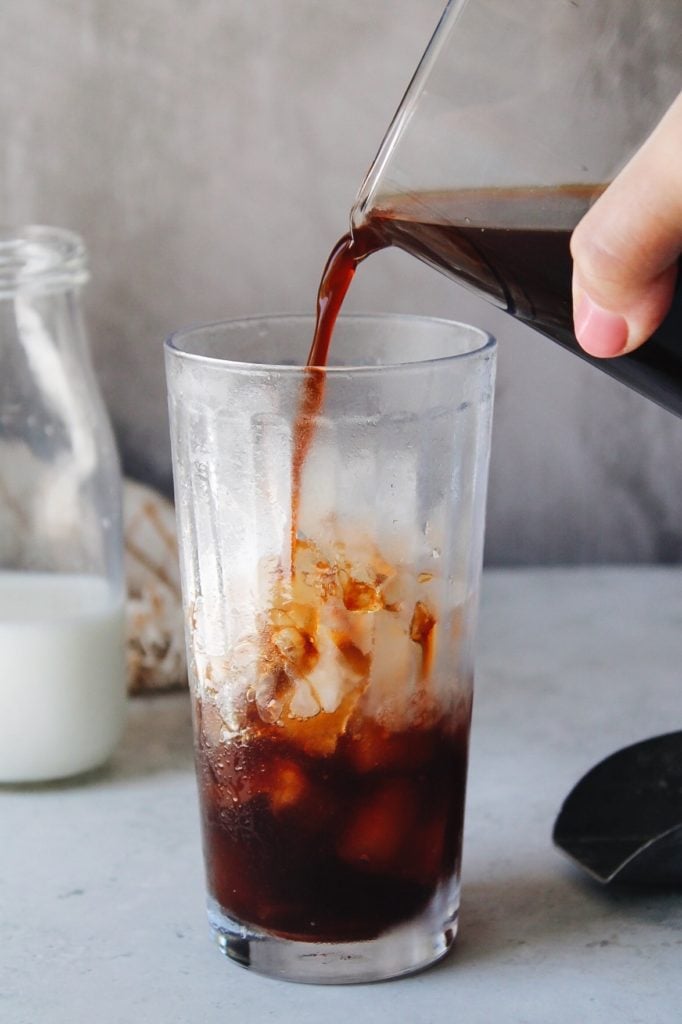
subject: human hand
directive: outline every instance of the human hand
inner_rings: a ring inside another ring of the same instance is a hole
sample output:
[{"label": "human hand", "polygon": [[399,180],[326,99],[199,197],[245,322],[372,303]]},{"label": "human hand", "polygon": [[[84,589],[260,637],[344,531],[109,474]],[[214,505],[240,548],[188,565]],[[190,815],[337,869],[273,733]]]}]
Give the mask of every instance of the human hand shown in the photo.
[{"label": "human hand", "polygon": [[646,341],[663,321],[672,301],[682,244],[682,92],[648,139],[576,227],[571,240],[571,251],[574,261],[573,284],[574,327],[577,339],[586,352],[597,357],[613,357],[632,351]]}]

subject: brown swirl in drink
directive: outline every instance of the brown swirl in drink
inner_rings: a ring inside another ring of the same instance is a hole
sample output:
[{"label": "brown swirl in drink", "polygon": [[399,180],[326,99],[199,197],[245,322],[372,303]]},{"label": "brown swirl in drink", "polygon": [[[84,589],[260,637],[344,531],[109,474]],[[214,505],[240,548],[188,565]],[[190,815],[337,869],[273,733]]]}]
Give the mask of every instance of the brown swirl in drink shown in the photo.
[{"label": "brown swirl in drink", "polygon": [[[457,876],[463,814],[470,704],[468,680],[447,680],[447,692],[460,692],[459,704],[445,698],[433,679],[439,629],[432,590],[439,585],[430,572],[419,574],[394,566],[358,540],[351,559],[344,544],[321,546],[299,539],[291,578],[278,581],[255,634],[241,645],[253,652],[252,676],[234,707],[231,727],[220,709],[231,684],[206,671],[207,689],[196,707],[197,750],[209,891],[230,918],[291,938],[325,941],[367,940],[423,911],[441,888],[448,894]],[[446,628],[457,629],[457,616],[451,616]]]}]

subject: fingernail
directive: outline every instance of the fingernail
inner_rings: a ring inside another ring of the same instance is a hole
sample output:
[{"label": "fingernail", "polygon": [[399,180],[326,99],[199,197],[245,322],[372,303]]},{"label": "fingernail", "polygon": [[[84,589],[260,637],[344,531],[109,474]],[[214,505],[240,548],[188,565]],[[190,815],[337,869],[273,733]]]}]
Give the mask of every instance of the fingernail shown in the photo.
[{"label": "fingernail", "polygon": [[611,357],[619,355],[626,348],[628,339],[628,323],[622,315],[608,311],[597,305],[586,293],[582,293],[574,309],[574,328],[577,339],[581,346],[588,354],[598,357]]}]

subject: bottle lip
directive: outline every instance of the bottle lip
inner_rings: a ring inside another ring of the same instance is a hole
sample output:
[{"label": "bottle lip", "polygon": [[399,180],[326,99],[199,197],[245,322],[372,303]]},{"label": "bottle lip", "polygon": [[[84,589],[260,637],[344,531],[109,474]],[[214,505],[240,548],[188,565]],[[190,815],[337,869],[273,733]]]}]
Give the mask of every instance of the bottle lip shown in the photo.
[{"label": "bottle lip", "polygon": [[77,234],[67,229],[41,225],[12,226],[0,225],[0,298],[11,298],[24,291],[62,291],[82,285],[89,278],[85,245]]}]

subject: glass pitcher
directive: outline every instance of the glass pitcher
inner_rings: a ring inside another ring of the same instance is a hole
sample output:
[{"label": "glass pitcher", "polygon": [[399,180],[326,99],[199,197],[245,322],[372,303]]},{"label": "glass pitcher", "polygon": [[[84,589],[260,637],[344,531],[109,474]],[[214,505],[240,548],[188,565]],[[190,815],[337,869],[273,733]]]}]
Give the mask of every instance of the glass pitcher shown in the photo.
[{"label": "glass pitcher", "polygon": [[92,370],[79,302],[79,289],[87,278],[85,249],[80,239],[68,231],[30,226],[20,230],[0,230],[0,783],[30,782],[71,776],[106,761],[121,734],[125,708],[123,621],[124,593],[120,471],[112,432]]},{"label": "glass pitcher", "polygon": [[382,243],[399,246],[478,291],[508,312],[648,397],[682,416],[682,296],[679,289],[667,320],[643,349],[615,359],[593,360],[580,349],[572,330],[570,234],[590,205],[642,143],[682,88],[682,7],[677,0],[552,0],[450,0],[360,191],[351,215],[354,231],[367,224]]}]

